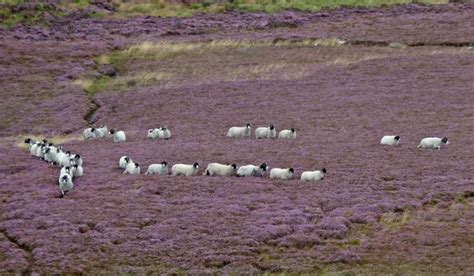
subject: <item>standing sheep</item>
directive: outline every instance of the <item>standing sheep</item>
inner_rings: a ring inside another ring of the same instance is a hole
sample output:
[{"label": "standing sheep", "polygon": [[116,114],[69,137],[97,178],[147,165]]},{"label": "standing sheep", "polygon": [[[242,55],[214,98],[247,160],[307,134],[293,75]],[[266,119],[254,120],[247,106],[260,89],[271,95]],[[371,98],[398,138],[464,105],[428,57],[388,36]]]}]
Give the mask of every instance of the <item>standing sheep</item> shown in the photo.
[{"label": "standing sheep", "polygon": [[72,177],[68,174],[64,174],[59,177],[59,186],[61,194],[60,197],[63,198],[66,194],[72,190],[74,185],[73,186]]},{"label": "standing sheep", "polygon": [[267,127],[260,127],[255,130],[255,136],[257,139],[262,138],[276,138],[276,130],[273,124],[271,124]]},{"label": "standing sheep", "polygon": [[93,139],[97,138],[97,136],[96,129],[94,128],[86,128],[83,132],[83,136],[85,140]]},{"label": "standing sheep", "polygon": [[442,144],[448,145],[449,143],[448,138],[429,137],[421,140],[420,145],[419,143],[418,148],[428,149],[433,148],[431,149],[436,149],[440,150]]},{"label": "standing sheep", "polygon": [[108,128],[104,123],[103,125],[102,125],[98,128],[97,128],[95,132],[96,132],[95,135],[96,133],[96,138],[102,138],[104,137],[109,133]]},{"label": "standing sheep", "polygon": [[296,137],[296,132],[294,128],[289,129],[291,130],[283,130],[279,132],[278,138],[281,139],[295,139]]},{"label": "standing sheep", "polygon": [[380,142],[380,144],[385,145],[389,145],[393,146],[394,145],[398,145],[400,141],[400,136],[383,136]]},{"label": "standing sheep", "polygon": [[147,134],[147,138],[152,139],[156,139],[161,137],[162,135],[162,130],[159,128],[155,128],[153,129],[149,129]]},{"label": "standing sheep", "polygon": [[171,134],[170,130],[166,127],[162,127],[160,128],[161,132],[160,137],[161,138],[165,140],[167,140],[171,138]]},{"label": "standing sheep", "polygon": [[216,163],[210,163],[207,167],[205,171],[204,175],[213,176],[213,175],[224,176],[231,176],[236,174],[237,167],[236,164],[227,165]]},{"label": "standing sheep", "polygon": [[166,161],[164,161],[160,164],[153,164],[149,165],[147,172],[144,174],[149,175],[155,175],[153,174],[160,175],[167,175],[168,173],[168,165]]},{"label": "standing sheep", "polygon": [[280,179],[287,180],[292,178],[294,173],[294,169],[292,168],[281,169],[279,168],[273,168],[270,172],[270,178],[273,179]]},{"label": "standing sheep", "polygon": [[226,136],[229,137],[239,138],[244,137],[251,137],[251,124],[249,123],[244,127],[233,127],[229,128],[229,129]]},{"label": "standing sheep", "polygon": [[172,175],[175,176],[183,175],[184,176],[193,176],[198,174],[199,169],[199,165],[197,162],[192,165],[184,164],[176,164],[172,166]]},{"label": "standing sheep", "polygon": [[310,171],[306,171],[301,174],[301,180],[302,182],[311,181],[317,181],[323,179],[324,179],[324,177],[327,172],[327,171],[324,167],[322,170]]},{"label": "standing sheep", "polygon": [[125,131],[116,131],[115,129],[111,129],[109,133],[112,135],[113,135],[113,140],[115,143],[119,143],[127,141],[126,140],[126,136],[124,132]]},{"label": "standing sheep", "polygon": [[263,176],[264,172],[267,171],[267,167],[268,168],[266,163],[263,163],[259,166],[251,165],[241,166],[237,171],[237,176],[254,176],[259,177]]},{"label": "standing sheep", "polygon": [[121,169],[125,169],[128,163],[133,163],[133,162],[130,158],[126,156],[122,156],[119,160],[119,166]]}]

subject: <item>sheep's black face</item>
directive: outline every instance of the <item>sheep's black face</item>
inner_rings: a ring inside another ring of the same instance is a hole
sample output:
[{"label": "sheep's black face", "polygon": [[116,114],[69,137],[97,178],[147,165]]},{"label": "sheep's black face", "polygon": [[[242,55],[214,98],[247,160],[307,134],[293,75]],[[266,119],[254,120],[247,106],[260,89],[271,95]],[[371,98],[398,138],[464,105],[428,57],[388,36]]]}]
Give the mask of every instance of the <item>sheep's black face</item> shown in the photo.
[{"label": "sheep's black face", "polygon": [[195,168],[198,168],[199,166],[199,164],[197,162],[193,164],[194,169]]},{"label": "sheep's black face", "polygon": [[448,137],[447,139],[446,137],[442,139],[442,143],[447,144],[448,142]]},{"label": "sheep's black face", "polygon": [[290,129],[293,134],[295,131],[295,130],[296,129],[292,128]]},{"label": "sheep's black face", "polygon": [[168,165],[166,161],[164,161],[161,163],[163,167],[167,167],[167,165]]},{"label": "sheep's black face", "polygon": [[129,163],[130,159],[127,157],[123,159],[127,162],[125,163]]},{"label": "sheep's black face", "polygon": [[78,167],[78,165],[76,164],[73,166],[76,170]]},{"label": "sheep's black face", "polygon": [[75,157],[76,160],[78,160],[82,157],[78,154],[76,154]]},{"label": "sheep's black face", "polygon": [[61,178],[63,182],[67,182],[68,178],[66,175],[65,175]]},{"label": "sheep's black face", "polygon": [[68,156],[70,156],[71,152],[69,151],[67,151],[66,154]]},{"label": "sheep's black face", "polygon": [[47,144],[49,142],[45,139],[44,139],[41,141],[45,144]]},{"label": "sheep's black face", "polygon": [[48,147],[49,148],[45,148],[44,152],[45,154],[50,152],[50,148]]},{"label": "sheep's black face", "polygon": [[150,133],[153,133],[154,130],[153,129],[149,129],[148,132],[148,133],[152,134]]},{"label": "sheep's black face", "polygon": [[262,163],[260,166],[260,168],[264,171],[268,170],[267,169],[267,164],[266,163]]},{"label": "sheep's black face", "polygon": [[167,127],[161,127],[162,132],[163,131],[167,130]]},{"label": "sheep's black face", "polygon": [[289,172],[294,173],[294,169],[293,168],[289,168]]},{"label": "sheep's black face", "polygon": [[274,129],[274,125],[271,124],[269,127],[271,131],[272,130]]},{"label": "sheep's black face", "polygon": [[248,128],[252,127],[251,126],[251,124],[249,123],[245,126]]},{"label": "sheep's black face", "polygon": [[398,141],[400,140],[400,136],[395,136],[394,139]]},{"label": "sheep's black face", "polygon": [[324,173],[327,173],[327,171],[324,167],[321,171]]},{"label": "sheep's black face", "polygon": [[135,167],[138,168],[139,166],[139,164],[137,163],[135,163]]},{"label": "sheep's black face", "polygon": [[231,163],[231,167],[235,170],[237,169],[237,167],[235,163],[233,163],[232,165]]},{"label": "sheep's black face", "polygon": [[109,132],[110,134],[114,134],[116,132],[115,129],[111,129]]},{"label": "sheep's black face", "polygon": [[29,143],[32,141],[30,140],[32,139],[28,138],[26,139],[25,139],[24,143]]}]

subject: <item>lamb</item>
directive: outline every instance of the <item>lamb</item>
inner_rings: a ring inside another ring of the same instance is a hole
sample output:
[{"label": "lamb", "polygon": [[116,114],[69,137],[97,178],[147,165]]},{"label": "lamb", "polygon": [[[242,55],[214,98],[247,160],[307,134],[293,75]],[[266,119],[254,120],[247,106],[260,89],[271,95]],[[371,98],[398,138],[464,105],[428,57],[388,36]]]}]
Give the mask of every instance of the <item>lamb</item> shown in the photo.
[{"label": "lamb", "polygon": [[133,162],[129,162],[126,167],[123,173],[124,174],[139,175],[140,173],[140,168],[138,163]]},{"label": "lamb", "polygon": [[296,137],[296,132],[294,128],[289,129],[291,130],[283,130],[279,132],[278,138],[281,139],[295,139]]},{"label": "lamb", "polygon": [[72,176],[74,177],[78,177],[83,176],[83,167],[81,165],[75,164],[72,168]]},{"label": "lamb", "polygon": [[255,130],[255,136],[257,139],[262,138],[276,138],[276,130],[273,124],[271,124],[267,127],[260,127]]},{"label": "lamb", "polygon": [[292,168],[283,169],[277,168],[273,168],[270,172],[270,178],[273,179],[280,179],[287,180],[292,178],[294,173],[294,169]]},{"label": "lamb", "polygon": [[183,164],[176,164],[172,166],[172,175],[175,176],[183,175],[184,176],[193,176],[198,174],[199,169],[199,165],[196,161],[193,165]]},{"label": "lamb", "polygon": [[153,129],[149,129],[148,132],[147,137],[151,139],[155,139],[160,138],[161,135],[162,137],[162,130],[159,128],[155,128]]},{"label": "lamb", "polygon": [[268,168],[266,163],[263,163],[259,166],[251,165],[241,166],[237,171],[237,176],[254,176],[258,177],[263,176],[264,172],[267,171],[267,167]]},{"label": "lamb", "polygon": [[168,165],[166,161],[164,161],[160,164],[153,164],[149,165],[147,172],[146,171],[145,175],[155,175],[153,174],[162,175],[167,175],[168,173]]},{"label": "lamb", "polygon": [[110,132],[111,135],[113,135],[113,140],[115,143],[119,143],[127,141],[126,140],[126,136],[124,132],[125,131],[116,131],[115,129],[111,129]]},{"label": "lamb", "polygon": [[73,189],[73,185],[72,178],[70,175],[66,174],[59,176],[59,186],[61,193],[60,197],[62,198],[69,192]]},{"label": "lamb", "polygon": [[97,133],[95,128],[86,128],[83,132],[83,136],[85,140],[93,139],[97,138]]},{"label": "lamb", "polygon": [[233,127],[229,128],[228,132],[226,136],[229,137],[239,138],[242,137],[251,137],[251,124],[248,123],[245,127]]},{"label": "lamb", "polygon": [[380,142],[380,144],[385,145],[389,145],[393,146],[394,145],[398,145],[400,141],[400,136],[383,136]]},{"label": "lamb", "polygon": [[161,131],[160,138],[161,138],[165,140],[167,140],[171,138],[171,134],[170,130],[166,127],[161,127]]},{"label": "lamb", "polygon": [[448,138],[429,137],[427,138],[423,138],[418,146],[418,148],[419,148],[430,149],[428,148],[436,149],[440,150],[442,144],[444,144],[448,145],[449,143]]},{"label": "lamb", "polygon": [[129,162],[133,163],[132,159],[130,159],[130,158],[126,156],[122,156],[119,161],[119,166],[121,169],[125,169],[127,165]]},{"label": "lamb", "polygon": [[231,176],[236,174],[237,168],[236,164],[227,165],[216,163],[209,163],[205,171],[204,175],[213,176],[213,175],[224,176]]},{"label": "lamb", "polygon": [[323,169],[314,171],[306,171],[301,174],[301,180],[302,182],[311,181],[316,181],[324,179],[324,177],[327,172],[327,171],[324,167]]}]

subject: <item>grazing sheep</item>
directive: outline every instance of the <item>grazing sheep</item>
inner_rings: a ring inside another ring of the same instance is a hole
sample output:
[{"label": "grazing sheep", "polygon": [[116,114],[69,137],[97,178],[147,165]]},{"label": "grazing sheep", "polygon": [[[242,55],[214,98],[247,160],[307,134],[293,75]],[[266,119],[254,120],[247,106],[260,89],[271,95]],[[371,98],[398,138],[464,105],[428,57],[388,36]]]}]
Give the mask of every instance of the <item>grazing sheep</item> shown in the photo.
[{"label": "grazing sheep", "polygon": [[317,181],[323,179],[324,179],[324,177],[327,172],[327,171],[324,167],[322,170],[310,171],[306,171],[301,174],[301,180],[302,182],[309,181]]},{"label": "grazing sheep", "polygon": [[116,131],[115,129],[111,129],[110,132],[111,135],[113,135],[113,141],[116,143],[125,142],[126,140],[126,136],[124,132],[125,131]]},{"label": "grazing sheep", "polygon": [[123,173],[124,174],[139,175],[140,173],[140,168],[138,163],[133,162],[129,162],[126,167]]},{"label": "grazing sheep", "polygon": [[62,198],[69,192],[73,189],[73,185],[72,178],[69,174],[64,174],[59,177],[59,186],[61,193],[60,197]]},{"label": "grazing sheep", "polygon": [[168,173],[168,165],[166,161],[164,161],[160,164],[153,164],[149,165],[147,172],[144,174],[149,175],[155,175],[153,174],[160,175],[167,175]]},{"label": "grazing sheep", "polygon": [[160,138],[161,135],[162,137],[162,130],[159,128],[155,128],[153,129],[149,129],[147,135],[147,137],[151,139],[155,139]]},{"label": "grazing sheep", "polygon": [[263,176],[264,172],[267,171],[267,167],[268,168],[266,163],[263,163],[259,166],[251,165],[241,166],[237,171],[237,176],[254,176],[258,177]]},{"label": "grazing sheep", "polygon": [[98,128],[97,128],[95,132],[96,138],[102,138],[104,137],[109,133],[108,128],[104,123],[103,125],[102,125]]},{"label": "grazing sheep", "polygon": [[248,123],[245,127],[233,127],[229,128],[228,132],[226,136],[229,137],[233,137],[237,138],[244,137],[251,137],[251,124]]},{"label": "grazing sheep", "polygon": [[97,136],[96,129],[94,128],[86,128],[83,132],[83,136],[85,140],[93,139],[97,138]]},{"label": "grazing sheep", "polygon": [[236,174],[237,168],[236,164],[227,165],[216,163],[210,163],[207,167],[204,174],[205,175],[211,176],[215,175],[222,176],[231,176]]},{"label": "grazing sheep", "polygon": [[130,158],[126,156],[122,156],[119,161],[119,167],[122,169],[126,169],[127,164],[131,162],[132,164],[133,162]]},{"label": "grazing sheep", "polygon": [[444,144],[448,145],[449,143],[448,138],[429,137],[421,140],[420,145],[419,143],[418,148],[419,148],[430,149],[428,148],[436,149],[440,150],[442,144]]},{"label": "grazing sheep", "polygon": [[383,136],[380,142],[383,145],[398,145],[400,141],[400,136]]},{"label": "grazing sheep", "polygon": [[184,164],[176,164],[172,166],[172,175],[175,176],[183,175],[184,176],[193,176],[198,174],[199,169],[199,165],[197,162],[192,165]]},{"label": "grazing sheep", "polygon": [[160,138],[161,138],[165,140],[167,140],[171,138],[171,134],[170,130],[166,127],[161,127],[161,131]]},{"label": "grazing sheep", "polygon": [[273,124],[271,124],[267,127],[260,127],[255,130],[255,136],[257,139],[262,138],[276,138],[276,130]]},{"label": "grazing sheep", "polygon": [[281,139],[295,139],[296,137],[296,132],[294,128],[289,129],[291,130],[283,130],[279,132],[278,138]]},{"label": "grazing sheep", "polygon": [[294,173],[294,169],[292,168],[281,169],[279,168],[272,168],[270,172],[270,178],[273,179],[280,179],[287,180],[292,178]]},{"label": "grazing sheep", "polygon": [[72,167],[72,176],[74,177],[78,177],[83,176],[83,167],[80,165],[77,164]]},{"label": "grazing sheep", "polygon": [[60,171],[60,177],[61,177],[66,174],[72,177],[73,175],[73,170],[72,172],[71,167],[67,166],[63,167],[62,167]]}]

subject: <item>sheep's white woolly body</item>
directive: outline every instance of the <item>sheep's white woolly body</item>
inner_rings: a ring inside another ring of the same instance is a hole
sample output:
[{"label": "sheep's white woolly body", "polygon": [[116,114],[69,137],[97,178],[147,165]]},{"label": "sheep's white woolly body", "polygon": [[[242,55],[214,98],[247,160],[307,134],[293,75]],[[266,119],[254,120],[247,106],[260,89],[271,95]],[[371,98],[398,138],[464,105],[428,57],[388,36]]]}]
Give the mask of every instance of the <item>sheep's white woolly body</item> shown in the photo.
[{"label": "sheep's white woolly body", "polygon": [[140,174],[140,168],[138,163],[130,162],[128,163],[127,163],[126,167],[123,173],[123,174],[127,174],[136,175]]},{"label": "sheep's white woolly body", "polygon": [[205,175],[214,176],[212,175],[225,176],[231,176],[236,174],[237,167],[236,164],[227,165],[216,163],[209,163],[207,167],[204,174]]},{"label": "sheep's white woolly body", "polygon": [[283,130],[279,132],[278,138],[281,139],[295,139],[296,137],[296,132],[294,128],[292,128],[288,130]]},{"label": "sheep's white woolly body", "polygon": [[153,174],[160,175],[167,175],[168,173],[168,165],[165,161],[160,164],[153,164],[149,165],[147,172],[144,174],[149,175],[155,175]]},{"label": "sheep's white woolly body", "polygon": [[241,166],[237,171],[237,176],[254,176],[258,177],[263,176],[264,172],[267,171],[267,167],[266,163],[262,163],[260,166],[250,165]]},{"label": "sheep's white woolly body", "polygon": [[171,134],[170,130],[166,127],[161,127],[161,131],[160,138],[167,140],[171,138]]},{"label": "sheep's white woolly body", "polygon": [[257,139],[262,138],[276,138],[276,130],[274,126],[272,125],[267,126],[269,127],[260,127],[255,130],[255,136]]},{"label": "sheep's white woolly body", "polygon": [[61,197],[64,197],[65,194],[69,192],[73,189],[73,185],[72,178],[69,174],[64,174],[60,176],[58,182],[59,180],[59,186],[61,193]]},{"label": "sheep's white woolly body", "polygon": [[122,156],[119,160],[119,167],[123,169],[125,169],[128,163],[131,162],[133,163],[132,159],[130,159],[130,158],[126,156]]},{"label": "sheep's white woolly body", "polygon": [[419,146],[418,144],[418,148],[430,149],[436,149],[440,150],[442,144],[448,145],[449,143],[448,138],[428,137],[421,140]]},{"label": "sheep's white woolly body", "polygon": [[153,129],[149,129],[147,133],[147,137],[151,139],[155,139],[160,138],[161,135],[162,137],[162,130],[159,128],[155,128]]},{"label": "sheep's white woolly body", "polygon": [[97,138],[96,129],[94,128],[86,128],[83,132],[83,136],[85,140],[93,139]]},{"label": "sheep's white woolly body", "polygon": [[60,178],[64,175],[66,174],[72,177],[73,175],[73,171],[72,173],[71,167],[67,166],[66,167],[62,167],[60,171]]},{"label": "sheep's white woolly body", "polygon": [[280,169],[282,168],[272,168],[270,172],[270,178],[275,179],[282,179],[287,180],[292,178],[294,173],[294,169],[292,168]]},{"label": "sheep's white woolly body", "polygon": [[83,167],[79,165],[75,165],[71,168],[72,174],[73,177],[78,177],[83,176]]},{"label": "sheep's white woolly body", "polygon": [[317,181],[323,179],[327,171],[324,167],[322,170],[310,171],[306,171],[301,174],[301,181],[305,182],[308,181]]},{"label": "sheep's white woolly body", "polygon": [[400,136],[388,135],[387,136],[383,136],[380,142],[380,144],[385,145],[398,145],[400,141]]},{"label": "sheep's white woolly body", "polygon": [[106,137],[108,133],[109,133],[108,128],[106,125],[102,125],[101,127],[96,129],[96,134],[95,132],[96,138],[101,138]]},{"label": "sheep's white woolly body", "polygon": [[194,165],[182,164],[176,164],[172,166],[172,175],[175,176],[181,175],[184,176],[193,176],[198,174],[199,168],[199,164],[197,163],[192,164]]},{"label": "sheep's white woolly body", "polygon": [[115,143],[119,143],[127,141],[126,140],[126,136],[124,131],[116,131],[115,129],[111,129],[110,132],[111,135],[113,135],[113,140]]},{"label": "sheep's white woolly body", "polygon": [[226,136],[229,137],[239,138],[242,137],[251,137],[251,124],[248,124],[244,127],[233,127],[229,128],[229,129]]}]

